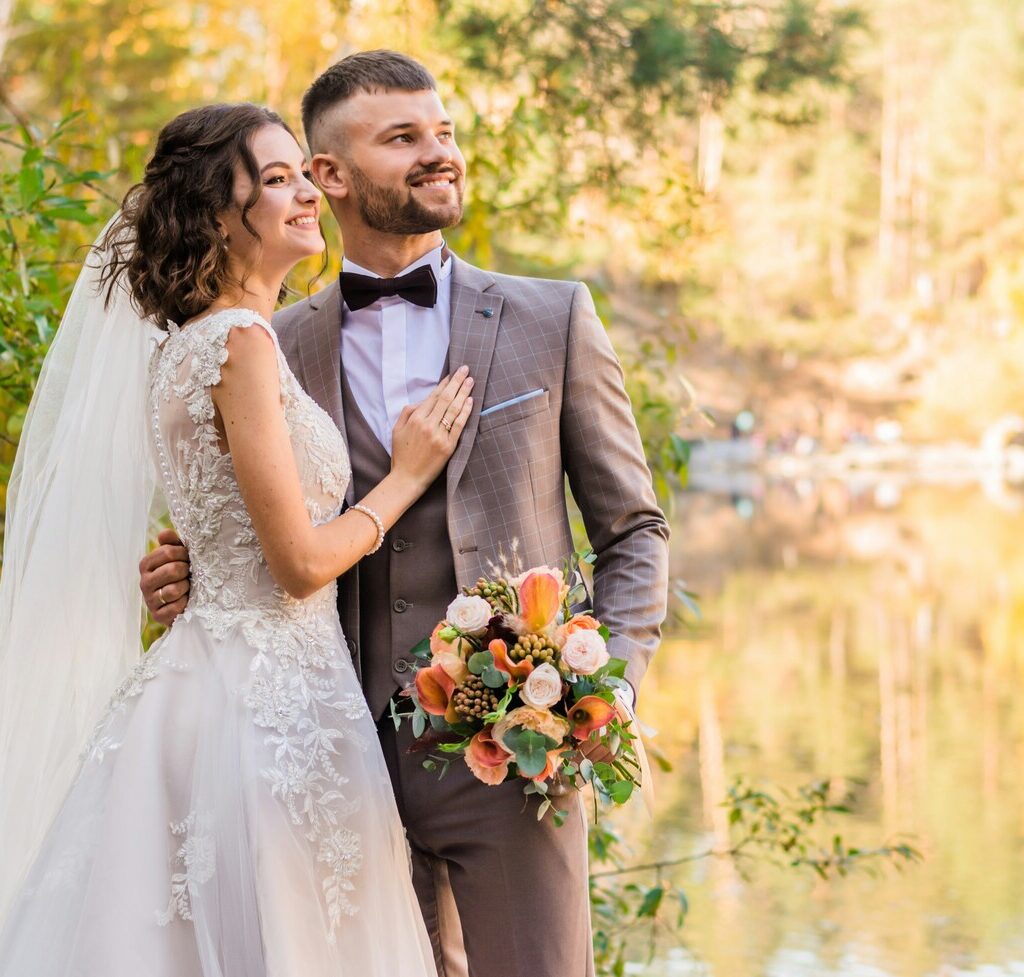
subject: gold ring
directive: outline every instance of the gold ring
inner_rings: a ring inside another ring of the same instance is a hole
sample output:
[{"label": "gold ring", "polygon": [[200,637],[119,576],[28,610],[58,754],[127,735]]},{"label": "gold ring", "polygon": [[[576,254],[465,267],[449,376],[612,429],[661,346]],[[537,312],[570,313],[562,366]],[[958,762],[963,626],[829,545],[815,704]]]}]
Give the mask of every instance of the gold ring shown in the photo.
[{"label": "gold ring", "polygon": [[162,596],[163,587],[158,588],[158,597],[161,603],[161,607],[166,605],[167,601]]},{"label": "gold ring", "polygon": [[446,431],[450,433],[452,426],[452,422],[446,422],[443,418],[440,425],[445,428]]}]

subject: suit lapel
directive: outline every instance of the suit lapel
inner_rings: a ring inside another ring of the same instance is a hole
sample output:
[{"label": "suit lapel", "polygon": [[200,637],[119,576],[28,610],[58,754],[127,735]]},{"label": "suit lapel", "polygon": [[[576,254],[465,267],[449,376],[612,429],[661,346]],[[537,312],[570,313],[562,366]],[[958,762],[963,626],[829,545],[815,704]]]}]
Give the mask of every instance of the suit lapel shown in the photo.
[{"label": "suit lapel", "polygon": [[449,349],[449,366],[452,371],[465,364],[474,380],[472,412],[456,449],[447,467],[447,494],[450,503],[465,468],[475,440],[498,330],[503,300],[499,294],[485,294],[495,283],[493,276],[454,257],[451,300],[451,319]]},{"label": "suit lapel", "polygon": [[[299,357],[307,391],[331,417],[348,445],[341,387],[340,337],[341,319],[340,288],[336,280],[310,299],[312,321],[302,329],[298,338]],[[350,479],[347,501],[351,504],[354,500],[354,488]]]}]

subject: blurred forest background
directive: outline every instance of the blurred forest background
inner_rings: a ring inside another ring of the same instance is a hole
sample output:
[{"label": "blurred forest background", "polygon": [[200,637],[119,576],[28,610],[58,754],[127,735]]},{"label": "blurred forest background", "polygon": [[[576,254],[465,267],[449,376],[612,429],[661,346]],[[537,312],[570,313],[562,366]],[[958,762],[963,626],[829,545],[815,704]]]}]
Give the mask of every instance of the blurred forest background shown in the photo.
[{"label": "blurred forest background", "polygon": [[[220,99],[266,101],[297,127],[300,94],[319,70],[350,51],[387,45],[421,58],[435,71],[469,163],[466,220],[447,237],[462,257],[504,271],[588,281],[623,360],[659,492],[673,515],[673,573],[701,596],[701,617],[681,600],[643,692],[642,707],[674,769],[661,774],[654,825],[628,810],[620,828],[635,861],[687,859],[734,844],[753,801],[724,801],[737,774],[794,788],[817,777],[860,789],[857,810],[844,835],[852,846],[912,837],[926,860],[903,875],[826,885],[798,874],[749,876],[730,862],[700,858],[671,870],[622,877],[637,888],[594,891],[601,972],[669,977],[996,977],[1024,972],[1024,654],[1024,511],[1021,404],[1024,358],[1024,6],[1014,0],[292,0],[167,4],[151,0],[0,0],[0,490],[6,481],[31,388],[86,244],[140,173],[158,128],[183,108]],[[683,931],[655,914],[681,884],[692,906]],[[628,917],[651,927],[648,939],[620,941]],[[300,268],[292,283],[302,292],[315,270]],[[978,448],[995,431],[995,454]]]},{"label": "blurred forest background", "polygon": [[[297,124],[300,93],[319,69],[350,50],[390,44],[421,57],[435,68],[470,161],[469,212],[451,242],[465,257],[506,270],[585,278],[601,291],[623,355],[639,366],[631,379],[687,405],[696,394],[721,422],[751,408],[770,437],[798,429],[828,441],[884,415],[899,416],[911,437],[974,436],[1016,404],[1024,363],[1022,246],[1021,10],[1014,0],[784,0],[671,3],[660,0],[338,2],[326,0],[171,5],[145,0],[0,0],[0,117],[12,126],[3,132],[0,307],[3,329],[0,369],[16,438],[18,417],[75,266],[69,243],[86,241],[96,229],[68,229],[69,199],[94,199],[88,213],[105,217],[137,176],[159,126],[185,107],[218,99],[268,102]],[[49,186],[91,170],[88,185]],[[671,427],[654,396],[649,421]],[[673,377],[679,355],[692,389]],[[80,113],[55,139],[52,128],[72,113]]]}]

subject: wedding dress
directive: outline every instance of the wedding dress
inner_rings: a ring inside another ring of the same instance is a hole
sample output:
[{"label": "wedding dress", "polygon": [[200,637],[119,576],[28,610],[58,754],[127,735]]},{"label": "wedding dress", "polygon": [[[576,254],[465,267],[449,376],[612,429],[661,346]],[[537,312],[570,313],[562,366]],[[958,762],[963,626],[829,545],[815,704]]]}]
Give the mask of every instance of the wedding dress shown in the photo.
[{"label": "wedding dress", "polygon": [[[239,490],[230,457],[219,440],[211,391],[228,356],[226,342],[232,327],[271,328],[258,314],[228,309],[171,331],[151,360],[149,383],[151,441],[174,526],[190,552],[191,590],[188,607],[117,688],[81,756],[75,779],[7,916],[0,939],[0,977],[428,977],[435,975],[431,950],[412,887],[408,851],[376,733],[339,626],[335,584],[302,601],[289,596],[272,580]],[[282,403],[309,516],[317,524],[337,516],[351,474],[343,439],[331,420],[301,388],[277,348]]]}]

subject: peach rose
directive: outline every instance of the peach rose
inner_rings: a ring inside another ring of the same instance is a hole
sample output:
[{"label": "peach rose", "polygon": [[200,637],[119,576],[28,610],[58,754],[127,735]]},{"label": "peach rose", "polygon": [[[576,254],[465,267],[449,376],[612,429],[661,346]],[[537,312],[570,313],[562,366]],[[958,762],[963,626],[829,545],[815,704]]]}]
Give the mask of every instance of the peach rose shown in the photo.
[{"label": "peach rose", "polygon": [[440,666],[449,676],[458,687],[468,678],[470,673],[469,669],[462,657],[452,651],[443,651],[434,655],[431,662],[432,666]]},{"label": "peach rose", "polygon": [[537,709],[548,709],[562,698],[563,686],[563,680],[557,669],[549,663],[543,663],[532,671],[519,691],[520,696],[524,703]]},{"label": "peach rose", "polygon": [[581,630],[591,630],[596,631],[600,628],[600,624],[596,619],[589,615],[583,614],[573,616],[561,629],[563,638],[568,638],[569,635]]},{"label": "peach rose", "polygon": [[503,782],[507,776],[510,760],[510,756],[501,745],[494,740],[491,727],[486,727],[473,736],[464,755],[465,762],[476,778],[489,785],[497,785]]},{"label": "peach rose", "polygon": [[468,634],[478,636],[483,634],[493,614],[490,604],[484,599],[478,596],[459,595],[449,605],[446,612],[446,619],[451,625]]},{"label": "peach rose", "polygon": [[605,640],[598,631],[586,629],[576,631],[567,638],[561,650],[561,661],[572,671],[579,675],[591,675],[608,662],[610,657]]}]

